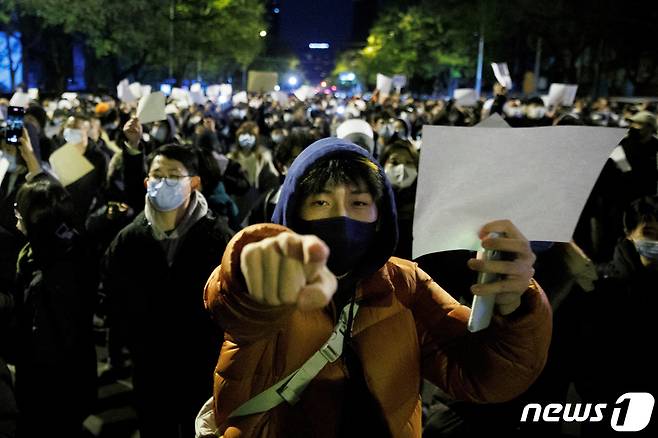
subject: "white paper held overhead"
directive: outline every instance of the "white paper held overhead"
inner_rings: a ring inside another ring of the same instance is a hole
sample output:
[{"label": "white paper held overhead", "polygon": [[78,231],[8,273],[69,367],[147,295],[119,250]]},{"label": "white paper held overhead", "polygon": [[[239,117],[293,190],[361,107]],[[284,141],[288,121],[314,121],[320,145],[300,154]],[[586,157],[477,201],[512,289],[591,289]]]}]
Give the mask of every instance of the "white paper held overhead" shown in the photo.
[{"label": "white paper held overhead", "polygon": [[512,80],[509,71],[507,63],[503,62],[504,63],[490,63],[497,81],[509,90],[512,88]]},{"label": "white paper held overhead", "polygon": [[141,123],[144,124],[167,119],[166,118],[165,107],[165,96],[163,92],[159,91],[143,96],[138,103],[136,114]]},{"label": "white paper held overhead", "polygon": [[455,89],[454,92],[453,97],[455,100],[457,105],[465,107],[471,107],[477,105],[477,94],[475,90],[470,88],[463,88],[459,89]]},{"label": "white paper held overhead", "polygon": [[379,95],[383,97],[390,95],[391,90],[393,83],[393,79],[385,75],[378,73],[376,81],[378,82],[376,87],[379,91]]},{"label": "white paper held overhead", "polygon": [[126,78],[117,85],[117,95],[120,100],[127,103],[137,100],[137,96],[136,98],[131,91],[129,82]]},{"label": "white paper held overhead", "polygon": [[66,144],[56,150],[50,155],[49,160],[53,171],[63,186],[67,186],[75,182],[90,172],[94,169],[93,165],[84,157],[76,145],[72,144]]}]

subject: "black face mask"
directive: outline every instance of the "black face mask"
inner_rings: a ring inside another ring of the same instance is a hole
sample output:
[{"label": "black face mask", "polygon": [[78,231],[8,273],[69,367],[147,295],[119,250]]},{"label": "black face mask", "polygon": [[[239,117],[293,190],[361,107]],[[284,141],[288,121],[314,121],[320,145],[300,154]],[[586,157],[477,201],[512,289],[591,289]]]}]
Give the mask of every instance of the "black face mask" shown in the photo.
[{"label": "black face mask", "polygon": [[303,234],[314,234],[324,241],[330,249],[330,254],[327,265],[331,272],[338,276],[343,275],[357,268],[370,248],[376,232],[376,222],[370,223],[355,220],[344,216],[309,221],[301,220],[299,231]]}]

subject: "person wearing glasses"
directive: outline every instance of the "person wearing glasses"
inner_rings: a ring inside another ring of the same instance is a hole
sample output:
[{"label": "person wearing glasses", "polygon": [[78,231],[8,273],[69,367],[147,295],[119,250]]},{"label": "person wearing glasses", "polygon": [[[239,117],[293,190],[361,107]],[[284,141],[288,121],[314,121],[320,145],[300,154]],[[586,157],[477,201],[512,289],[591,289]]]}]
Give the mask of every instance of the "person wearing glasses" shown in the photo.
[{"label": "person wearing glasses", "polygon": [[107,250],[103,265],[103,285],[108,301],[108,325],[128,348],[132,362],[135,403],[142,437],[165,436],[170,437],[191,436],[196,411],[212,388],[212,372],[217,356],[216,348],[223,335],[206,314],[201,296],[205,283],[233,234],[225,220],[214,216],[201,192],[197,153],[193,148],[169,143],[157,149],[147,157],[148,173],[144,181],[146,192],[144,210],[126,227],[120,231]]}]

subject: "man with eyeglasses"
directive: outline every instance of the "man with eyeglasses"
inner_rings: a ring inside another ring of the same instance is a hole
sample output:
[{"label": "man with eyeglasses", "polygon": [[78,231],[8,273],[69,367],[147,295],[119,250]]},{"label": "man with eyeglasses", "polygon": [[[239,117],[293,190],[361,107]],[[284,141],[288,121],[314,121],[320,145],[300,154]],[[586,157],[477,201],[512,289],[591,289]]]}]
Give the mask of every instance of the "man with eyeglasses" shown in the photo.
[{"label": "man with eyeglasses", "polygon": [[217,358],[217,348],[224,335],[214,327],[204,309],[201,292],[209,275],[218,262],[232,233],[225,220],[213,216],[201,192],[197,153],[189,147],[169,143],[154,151],[148,158],[148,174],[144,182],[147,191],[144,209],[112,242],[105,256],[103,286],[108,297],[109,326],[127,345],[133,364],[133,380],[136,406],[142,437],[162,436],[173,437],[192,436],[195,413],[212,389],[212,371]]}]

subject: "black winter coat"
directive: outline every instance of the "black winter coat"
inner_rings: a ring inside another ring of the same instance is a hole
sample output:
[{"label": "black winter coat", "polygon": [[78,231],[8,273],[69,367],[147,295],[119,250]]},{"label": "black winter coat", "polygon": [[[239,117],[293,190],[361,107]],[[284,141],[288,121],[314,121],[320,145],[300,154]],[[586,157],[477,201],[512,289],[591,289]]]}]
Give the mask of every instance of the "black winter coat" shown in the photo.
[{"label": "black winter coat", "polygon": [[189,425],[193,425],[194,416],[202,404],[212,393],[213,372],[223,335],[205,310],[203,300],[204,286],[214,268],[219,264],[226,245],[233,235],[224,218],[215,218],[211,212],[194,224],[181,239],[172,266],[168,264],[163,246],[153,236],[150,225],[142,211],[111,243],[105,256],[103,271],[104,275],[103,286],[108,298],[109,323],[112,330],[117,330],[130,350],[134,368],[134,380],[138,412],[157,411],[162,422],[183,416],[192,416]]}]

